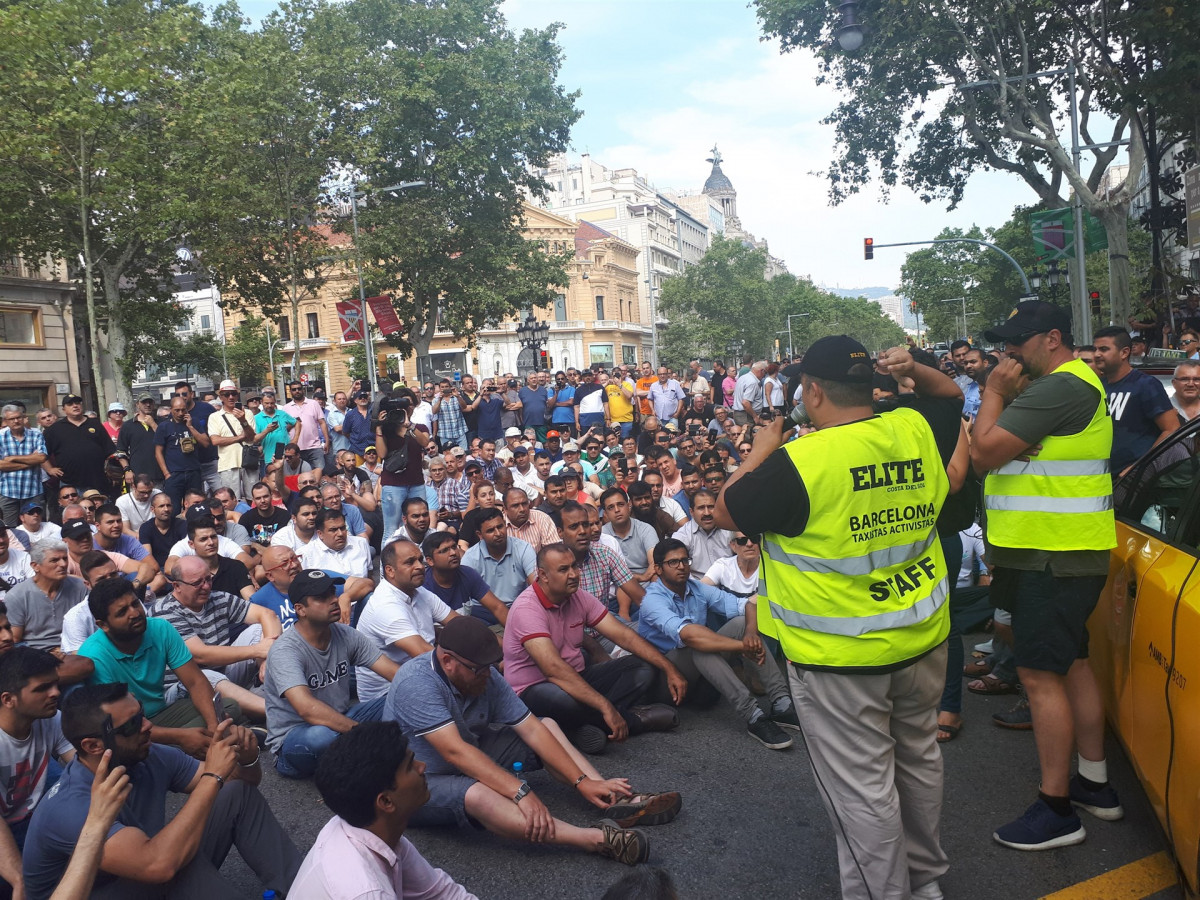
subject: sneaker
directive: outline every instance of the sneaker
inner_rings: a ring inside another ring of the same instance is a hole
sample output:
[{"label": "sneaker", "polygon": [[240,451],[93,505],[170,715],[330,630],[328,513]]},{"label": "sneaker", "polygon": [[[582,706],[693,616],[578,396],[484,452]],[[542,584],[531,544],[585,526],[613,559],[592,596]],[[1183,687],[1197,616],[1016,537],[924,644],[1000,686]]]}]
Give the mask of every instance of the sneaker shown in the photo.
[{"label": "sneaker", "polygon": [[605,811],[609,819],[613,819],[620,828],[630,828],[635,825],[650,826],[665,824],[673,820],[681,809],[682,803],[681,795],[677,792],[664,792],[660,793],[644,793],[620,800]]},{"label": "sneaker", "polygon": [[802,729],[801,728],[794,705],[790,703],[786,709],[781,712],[773,712],[768,714],[767,718],[782,728],[798,731]]},{"label": "sneaker", "polygon": [[935,880],[927,883],[918,888],[913,888],[910,893],[912,900],[943,900],[944,896],[940,888],[939,882]]},{"label": "sneaker", "polygon": [[994,650],[993,638],[986,641],[975,645],[974,650],[981,653],[988,654],[992,653]]},{"label": "sneaker", "polygon": [[763,715],[748,725],[747,732],[769,749],[782,750],[790,748],[793,744],[793,740],[767,715]]},{"label": "sneaker", "polygon": [[1115,821],[1123,818],[1124,812],[1114,789],[1108,784],[1095,791],[1089,789],[1082,784],[1077,774],[1070,779],[1069,792],[1071,801],[1074,806],[1083,809],[1099,819],[1107,821]]},{"label": "sneaker", "polygon": [[1082,843],[1086,837],[1086,832],[1077,814],[1061,816],[1039,797],[1025,812],[1021,817],[999,828],[993,835],[994,840],[1003,845],[1015,849],[1027,851],[1045,850]]},{"label": "sneaker", "polygon": [[1000,727],[1016,730],[1033,730],[1032,719],[1028,699],[1024,696],[1007,712],[996,713],[992,714],[993,723]]},{"label": "sneaker", "polygon": [[649,839],[641,829],[623,829],[611,819],[602,819],[597,826],[603,830],[603,842],[598,851],[600,855],[632,866],[645,862],[649,856]]},{"label": "sneaker", "polygon": [[571,743],[580,751],[587,754],[596,755],[603,753],[607,744],[607,734],[599,727],[592,725],[583,725],[574,731],[570,736]]}]

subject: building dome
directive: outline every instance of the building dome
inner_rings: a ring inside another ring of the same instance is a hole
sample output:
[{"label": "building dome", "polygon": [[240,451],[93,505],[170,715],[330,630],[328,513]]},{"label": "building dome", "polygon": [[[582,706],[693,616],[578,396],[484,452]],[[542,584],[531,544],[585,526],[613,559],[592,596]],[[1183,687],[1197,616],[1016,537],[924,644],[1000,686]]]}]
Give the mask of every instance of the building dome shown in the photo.
[{"label": "building dome", "polygon": [[722,158],[715,145],[711,157],[706,160],[712,164],[712,170],[703,187],[703,193],[707,194],[725,192],[735,192],[732,182],[723,172],[720,166]]}]

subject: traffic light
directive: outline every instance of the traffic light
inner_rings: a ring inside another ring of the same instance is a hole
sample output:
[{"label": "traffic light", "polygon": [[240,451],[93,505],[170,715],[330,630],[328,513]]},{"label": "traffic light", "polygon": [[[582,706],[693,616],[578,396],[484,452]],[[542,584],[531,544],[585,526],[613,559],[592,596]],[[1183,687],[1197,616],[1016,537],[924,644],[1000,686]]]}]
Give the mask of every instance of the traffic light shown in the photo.
[{"label": "traffic light", "polygon": [[1098,316],[1101,314],[1100,292],[1092,290],[1089,294],[1091,308],[1093,315]]},{"label": "traffic light", "polygon": [[539,371],[545,371],[549,368],[548,363],[548,355],[547,351],[543,349],[544,350],[540,350],[540,362]]},{"label": "traffic light", "polygon": [[916,314],[917,310],[917,302],[914,300],[910,302],[910,311]]},{"label": "traffic light", "polygon": [[873,259],[873,253],[874,247],[873,238],[868,237],[864,239],[864,259],[869,260]]}]

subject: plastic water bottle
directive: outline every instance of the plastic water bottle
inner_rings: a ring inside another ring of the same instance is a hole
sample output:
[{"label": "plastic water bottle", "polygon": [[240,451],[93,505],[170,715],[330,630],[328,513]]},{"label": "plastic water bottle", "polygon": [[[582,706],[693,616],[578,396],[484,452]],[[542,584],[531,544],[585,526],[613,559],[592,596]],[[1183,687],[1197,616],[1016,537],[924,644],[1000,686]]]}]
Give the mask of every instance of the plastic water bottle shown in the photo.
[{"label": "plastic water bottle", "polygon": [[515,776],[521,779],[523,776],[523,764],[521,761],[517,761],[512,764],[512,770]]},{"label": "plastic water bottle", "polygon": [[262,900],[278,900],[278,895],[276,891],[272,890],[265,890],[262,895]]}]

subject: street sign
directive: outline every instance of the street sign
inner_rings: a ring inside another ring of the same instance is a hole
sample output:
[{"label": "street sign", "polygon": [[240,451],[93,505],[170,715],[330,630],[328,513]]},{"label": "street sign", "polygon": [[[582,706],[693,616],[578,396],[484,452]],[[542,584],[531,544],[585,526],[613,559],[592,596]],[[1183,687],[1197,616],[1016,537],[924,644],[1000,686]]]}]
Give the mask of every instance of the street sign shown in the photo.
[{"label": "street sign", "polygon": [[1200,165],[1191,167],[1184,175],[1185,203],[1188,244],[1189,249],[1200,249]]},{"label": "street sign", "polygon": [[300,381],[305,384],[309,381],[309,377],[308,373],[302,373],[300,376]]}]

